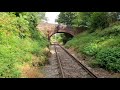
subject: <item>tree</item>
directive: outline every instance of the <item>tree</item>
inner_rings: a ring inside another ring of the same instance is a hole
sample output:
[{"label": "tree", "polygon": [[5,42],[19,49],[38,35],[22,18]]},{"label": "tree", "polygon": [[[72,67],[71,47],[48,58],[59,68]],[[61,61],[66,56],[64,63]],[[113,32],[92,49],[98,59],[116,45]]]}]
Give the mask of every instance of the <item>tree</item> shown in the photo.
[{"label": "tree", "polygon": [[89,22],[90,17],[93,12],[76,12],[75,15],[75,19],[73,21],[73,26],[79,27],[82,26],[86,26],[84,27],[89,26],[90,20]]},{"label": "tree", "polygon": [[66,25],[72,25],[73,24],[73,20],[75,17],[75,13],[73,12],[60,12],[60,13],[57,20],[56,20],[58,23],[62,23]]},{"label": "tree", "polygon": [[112,23],[116,22],[118,17],[118,14],[120,13],[114,12],[108,12],[108,18],[109,24]]},{"label": "tree", "polygon": [[91,14],[90,21],[90,27],[92,30],[96,30],[98,28],[103,29],[109,26],[108,17],[108,13],[104,12],[93,12],[95,13]]}]

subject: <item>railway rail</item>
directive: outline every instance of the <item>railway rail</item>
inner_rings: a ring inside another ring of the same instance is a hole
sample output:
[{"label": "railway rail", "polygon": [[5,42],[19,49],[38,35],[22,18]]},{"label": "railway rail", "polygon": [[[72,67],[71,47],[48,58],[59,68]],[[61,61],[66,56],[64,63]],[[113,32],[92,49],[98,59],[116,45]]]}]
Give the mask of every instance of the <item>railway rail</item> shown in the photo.
[{"label": "railway rail", "polygon": [[56,57],[58,64],[59,70],[60,68],[59,73],[61,78],[99,78],[85,66],[76,58],[68,52],[65,48],[60,45],[56,43],[53,43],[55,44],[51,44],[54,45],[56,56]]}]

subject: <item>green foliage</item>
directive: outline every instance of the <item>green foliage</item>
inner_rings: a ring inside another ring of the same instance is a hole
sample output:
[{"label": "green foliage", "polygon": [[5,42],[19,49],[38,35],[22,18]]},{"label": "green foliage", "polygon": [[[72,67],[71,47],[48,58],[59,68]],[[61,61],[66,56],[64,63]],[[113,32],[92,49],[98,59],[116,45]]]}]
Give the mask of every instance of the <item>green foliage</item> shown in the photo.
[{"label": "green foliage", "polygon": [[98,34],[101,36],[108,36],[113,35],[111,36],[119,35],[120,33],[120,25],[116,25],[109,27],[105,29],[103,30],[105,31],[102,31]]},{"label": "green foliage", "polygon": [[119,14],[119,12],[61,12],[59,15],[57,20],[55,20],[59,23],[66,24],[64,25],[69,25],[77,27],[83,27],[81,26],[86,27],[87,27],[89,31],[90,30],[92,32],[93,32],[97,29],[103,29],[107,27],[111,24],[116,22]]},{"label": "green foliage", "polygon": [[73,36],[67,33],[58,33],[54,35],[51,37],[51,42],[56,42],[56,41],[62,44],[66,44],[65,43],[73,38]]},{"label": "green foliage", "polygon": [[90,25],[91,23],[90,27],[93,31],[94,30],[98,28],[102,29],[108,27],[109,25],[109,23],[107,17],[108,14],[105,12],[93,12],[95,13],[91,14],[90,21]]},{"label": "green foliage", "polygon": [[58,23],[62,23],[66,25],[72,25],[73,24],[73,20],[75,17],[75,13],[73,12],[60,12],[60,13],[57,20],[56,20]]},{"label": "green foliage", "polygon": [[[80,26],[87,27],[87,28],[88,31],[82,33],[74,37],[72,40],[68,41],[65,47],[69,48],[72,47],[78,52],[82,52],[82,53],[92,57],[94,57],[95,60],[93,60],[93,65],[99,66],[104,68],[108,70],[111,70],[120,72],[120,53],[120,22],[116,19],[118,19],[118,15],[120,15],[120,12],[61,12],[59,16],[57,21],[60,23],[77,27],[82,27]],[[70,38],[62,35],[63,40],[69,40],[65,38]]]},{"label": "green foliage", "polygon": [[68,41],[72,39],[73,36],[67,33],[64,33],[60,34],[60,35],[62,39],[61,40],[63,43],[64,44]]},{"label": "green foliage", "polygon": [[94,57],[94,60],[92,61],[92,65],[101,67],[106,69],[109,70],[120,72],[120,47],[119,49],[120,45],[120,34],[119,29],[120,25],[116,24],[118,25],[114,25],[104,29],[105,30],[96,30],[95,32],[91,33],[87,32],[89,31],[85,32],[84,32],[78,35],[71,40],[66,43],[68,44],[64,45],[68,48],[72,47],[76,49],[75,50],[79,53],[80,52],[89,56]]},{"label": "green foliage", "polygon": [[[20,77],[21,73],[22,72],[18,69],[25,63],[29,63],[32,61],[32,57],[35,55],[41,59],[39,60],[45,59],[47,57],[44,55],[46,55],[44,50],[47,46],[48,45],[47,40],[36,28],[36,26],[38,23],[38,21],[40,21],[42,18],[37,17],[40,16],[40,13],[32,12],[9,12],[11,13],[5,12],[1,12],[0,15],[0,77],[5,78],[3,77],[8,78],[14,77],[16,78]],[[41,58],[44,57],[46,57],[45,58]],[[41,19],[39,20],[37,19]]]},{"label": "green foliage", "polygon": [[109,24],[116,22],[119,14],[117,13],[119,12],[109,12],[108,15],[108,20]]},{"label": "green foliage", "polygon": [[86,45],[83,47],[83,53],[84,53],[91,56],[95,55],[99,50],[98,46],[96,46],[98,45],[94,43],[90,43]]},{"label": "green foliage", "polygon": [[89,26],[90,22],[90,17],[93,12],[75,12],[77,13],[73,13],[75,14],[75,19],[71,22],[73,22],[73,26],[79,27],[84,26],[84,27]]},{"label": "green foliage", "polygon": [[56,41],[60,43],[64,43],[62,41],[61,33],[58,33],[54,34],[51,38],[51,42],[56,42]]},{"label": "green foliage", "polygon": [[112,71],[120,72],[120,47],[114,47],[112,48],[105,48],[100,51],[97,55],[97,57],[96,55],[97,61],[99,63],[97,63],[99,66],[109,70],[114,70]]}]

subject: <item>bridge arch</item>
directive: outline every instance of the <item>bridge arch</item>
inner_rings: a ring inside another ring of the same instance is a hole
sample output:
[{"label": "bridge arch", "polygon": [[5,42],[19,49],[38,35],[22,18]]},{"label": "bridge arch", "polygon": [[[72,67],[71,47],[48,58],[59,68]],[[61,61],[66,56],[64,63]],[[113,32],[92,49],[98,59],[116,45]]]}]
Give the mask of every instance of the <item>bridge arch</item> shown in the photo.
[{"label": "bridge arch", "polygon": [[[53,43],[55,40],[55,42],[59,41],[63,43],[64,44],[68,41],[72,39],[74,36],[73,34],[66,32],[55,32],[57,33],[53,33],[50,37],[49,39],[50,43]],[[61,33],[63,34],[60,34]]]},{"label": "bridge arch", "polygon": [[45,33],[45,34],[48,38],[49,41],[50,39],[50,37],[56,33],[67,33],[73,36],[74,36],[88,29],[86,28],[88,27],[74,27],[60,24],[54,24],[46,23],[42,23],[38,25],[37,28],[44,33]]},{"label": "bridge arch", "polygon": [[56,32],[52,32],[49,36],[50,39],[54,34],[59,33],[65,33],[69,34],[74,37],[75,36],[73,32],[68,32],[64,30],[60,30]]},{"label": "bridge arch", "polygon": [[55,29],[49,34],[49,38],[55,34],[58,33],[67,33],[74,37],[75,35],[75,34],[72,27],[65,25],[56,25]]}]

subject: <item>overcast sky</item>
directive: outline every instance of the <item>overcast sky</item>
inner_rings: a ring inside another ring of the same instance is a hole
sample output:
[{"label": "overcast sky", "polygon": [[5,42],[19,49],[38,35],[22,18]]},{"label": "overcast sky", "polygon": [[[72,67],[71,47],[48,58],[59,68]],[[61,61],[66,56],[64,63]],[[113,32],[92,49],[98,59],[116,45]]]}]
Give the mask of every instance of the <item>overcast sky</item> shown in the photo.
[{"label": "overcast sky", "polygon": [[61,12],[46,12],[46,13],[45,17],[46,16],[48,21],[46,22],[51,23],[55,24],[55,20],[59,14]]}]

